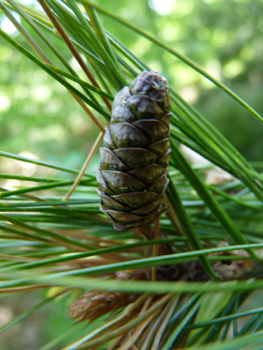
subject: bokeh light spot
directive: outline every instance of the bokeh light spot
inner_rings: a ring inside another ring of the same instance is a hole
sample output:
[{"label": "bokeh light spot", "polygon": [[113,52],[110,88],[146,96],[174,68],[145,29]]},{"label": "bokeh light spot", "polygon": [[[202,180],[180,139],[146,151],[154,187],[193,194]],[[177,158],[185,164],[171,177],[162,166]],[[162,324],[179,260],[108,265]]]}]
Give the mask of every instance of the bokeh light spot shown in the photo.
[{"label": "bokeh light spot", "polygon": [[229,78],[233,78],[240,74],[244,69],[244,65],[243,61],[239,60],[232,60],[226,64],[223,68],[223,72],[226,77]]},{"label": "bokeh light spot", "polygon": [[5,95],[0,95],[0,109],[1,111],[5,111],[9,109],[11,104],[9,97]]},{"label": "bokeh light spot", "polygon": [[[2,30],[8,34],[14,34],[17,30],[15,26],[13,24],[8,18],[4,17],[1,22],[0,26]],[[20,16],[18,14],[14,13],[12,13],[12,14],[19,23],[20,23]]]},{"label": "bokeh light spot", "polygon": [[37,101],[46,101],[51,95],[51,91],[49,87],[44,85],[42,85],[34,88],[32,92],[33,99]]},{"label": "bokeh light spot", "polygon": [[166,15],[170,13],[172,9],[172,7],[175,1],[173,0],[150,0],[149,3],[149,5],[150,7],[161,15]]}]

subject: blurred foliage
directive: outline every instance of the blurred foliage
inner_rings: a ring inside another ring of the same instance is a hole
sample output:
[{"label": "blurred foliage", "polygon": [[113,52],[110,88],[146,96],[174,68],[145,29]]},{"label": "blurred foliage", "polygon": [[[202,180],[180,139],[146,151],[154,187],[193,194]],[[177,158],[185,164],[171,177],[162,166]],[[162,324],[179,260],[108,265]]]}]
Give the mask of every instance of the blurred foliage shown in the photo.
[{"label": "blurred foliage", "polygon": [[[261,0],[226,1],[214,0],[168,0],[132,1],[124,0],[114,4],[114,13],[140,28],[144,29],[198,63],[216,78],[224,82],[255,108],[259,113],[263,113],[261,98],[262,75],[263,71],[262,58],[263,45],[262,41],[263,21],[261,16],[263,5]],[[2,126],[0,132],[0,148],[4,151],[14,153],[29,151],[41,159],[57,162],[65,166],[80,167],[98,132],[65,89],[20,54],[12,49],[4,40],[0,38],[0,120]],[[101,15],[103,25],[151,68],[157,70],[166,76],[170,84],[190,103],[195,103],[198,109],[250,160],[262,160],[261,133],[256,120],[248,116],[248,113],[229,97],[189,67],[160,48],[104,15]],[[71,56],[59,39],[50,38],[67,59]],[[113,11],[111,2],[100,0],[96,2],[106,10]],[[23,37],[14,32],[17,41],[29,48]],[[24,26],[34,38],[35,34],[29,26],[23,22]],[[3,30],[7,22],[1,14],[0,21]],[[22,2],[37,6],[37,2],[25,0]],[[222,112],[221,105],[224,105],[224,116]],[[57,61],[51,54],[51,60]],[[56,155],[52,152],[55,147]],[[75,68],[79,70],[76,62]]]}]

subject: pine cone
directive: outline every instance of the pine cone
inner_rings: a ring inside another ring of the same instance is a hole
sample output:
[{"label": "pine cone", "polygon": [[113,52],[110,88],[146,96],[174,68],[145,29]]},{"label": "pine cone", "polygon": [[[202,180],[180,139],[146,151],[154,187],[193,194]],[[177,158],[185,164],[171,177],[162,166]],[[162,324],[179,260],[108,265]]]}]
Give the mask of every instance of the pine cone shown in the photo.
[{"label": "pine cone", "polygon": [[[106,291],[92,290],[87,292],[82,295],[74,302],[70,306],[68,313],[71,319],[78,319],[77,323],[88,319],[91,321],[111,311],[119,309],[128,305],[136,300],[141,296],[137,293],[126,293],[122,292]],[[115,280],[148,280],[149,273],[148,269],[135,269],[131,270],[116,271],[115,275]]]},{"label": "pine cone", "polygon": [[104,140],[105,147],[100,149],[100,167],[97,174],[97,180],[100,188],[99,193],[101,200],[101,210],[109,216],[116,230],[130,229],[150,224],[167,209],[163,207],[163,196],[168,183],[166,168],[168,164],[170,150],[169,141],[170,127],[169,123],[171,102],[166,79],[156,72],[150,72],[144,72],[134,80],[131,87],[125,87],[117,94],[113,103],[111,123],[106,129]]},{"label": "pine cone", "polygon": [[78,319],[77,323],[86,320],[90,319],[91,321],[111,311],[119,309],[128,305],[133,302],[137,299],[139,295],[134,293],[128,294],[120,292],[113,292],[92,290],[85,293],[78,298],[75,302],[71,304],[68,313],[70,315],[70,319]]}]

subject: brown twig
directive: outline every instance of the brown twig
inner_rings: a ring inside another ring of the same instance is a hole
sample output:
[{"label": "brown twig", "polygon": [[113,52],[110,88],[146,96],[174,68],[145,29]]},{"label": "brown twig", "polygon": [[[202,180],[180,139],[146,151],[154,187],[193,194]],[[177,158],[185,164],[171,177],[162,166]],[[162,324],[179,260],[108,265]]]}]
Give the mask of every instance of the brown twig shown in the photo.
[{"label": "brown twig", "polygon": [[50,287],[50,285],[39,285],[37,286],[31,286],[19,287],[5,288],[1,288],[0,290],[0,294],[9,293],[15,293],[20,292],[31,291],[37,289],[51,288]]},{"label": "brown twig", "polygon": [[[96,81],[88,69],[86,65],[81,56],[64,30],[50,9],[47,5],[44,0],[38,0],[38,1],[44,10],[56,29],[68,47],[79,64],[85,73],[86,75],[94,86],[100,88]],[[109,111],[111,111],[111,106],[107,99],[105,97],[101,96],[101,97]]]},{"label": "brown twig", "polygon": [[104,132],[100,132],[90,152],[77,177],[71,188],[64,198],[63,197],[63,201],[64,201],[68,200],[70,196],[78,185],[81,180],[82,176],[83,176],[88,165],[93,156],[95,151],[98,146],[100,141],[104,134]]}]

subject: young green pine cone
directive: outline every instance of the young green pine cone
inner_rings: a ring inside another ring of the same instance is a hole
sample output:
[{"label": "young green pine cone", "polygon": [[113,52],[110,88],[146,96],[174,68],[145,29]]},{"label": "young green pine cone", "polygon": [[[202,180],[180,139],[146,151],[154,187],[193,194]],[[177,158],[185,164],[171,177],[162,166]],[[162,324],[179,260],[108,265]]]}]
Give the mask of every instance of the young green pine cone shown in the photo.
[{"label": "young green pine cone", "polygon": [[110,217],[116,230],[130,229],[150,224],[167,209],[163,207],[163,196],[168,183],[166,168],[169,160],[169,140],[170,126],[169,122],[171,102],[166,79],[156,72],[150,72],[144,72],[135,79],[130,87],[124,87],[116,96],[113,103],[111,123],[106,129],[104,140],[105,147],[100,149],[100,167],[97,174],[97,179],[100,190],[98,190],[101,200],[101,210]]}]

